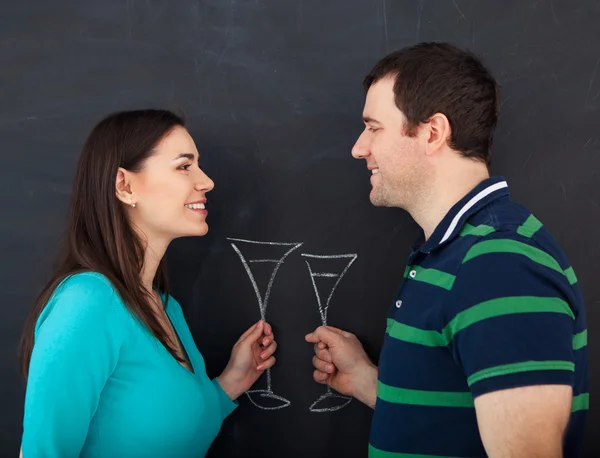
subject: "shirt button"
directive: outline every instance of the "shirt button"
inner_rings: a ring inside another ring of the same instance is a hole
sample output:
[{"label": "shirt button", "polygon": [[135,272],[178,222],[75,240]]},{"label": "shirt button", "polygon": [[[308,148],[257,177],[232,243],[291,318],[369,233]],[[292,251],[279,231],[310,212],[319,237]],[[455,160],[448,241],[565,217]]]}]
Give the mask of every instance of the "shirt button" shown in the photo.
[{"label": "shirt button", "polygon": [[409,274],[411,278],[415,278],[416,276],[416,272],[415,270],[411,270]]},{"label": "shirt button", "polygon": [[402,304],[402,301],[401,300],[397,300],[395,304],[397,308],[400,308]]}]

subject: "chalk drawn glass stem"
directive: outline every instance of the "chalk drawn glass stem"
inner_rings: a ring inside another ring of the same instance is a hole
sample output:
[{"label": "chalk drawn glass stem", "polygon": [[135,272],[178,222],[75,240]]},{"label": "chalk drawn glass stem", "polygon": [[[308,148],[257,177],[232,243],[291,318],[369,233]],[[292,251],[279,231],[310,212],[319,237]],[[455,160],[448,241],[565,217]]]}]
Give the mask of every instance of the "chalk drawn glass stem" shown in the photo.
[{"label": "chalk drawn glass stem", "polygon": [[[312,283],[316,298],[322,325],[326,327],[330,302],[337,287],[344,276],[352,264],[357,259],[357,254],[321,255],[307,254],[303,253]],[[336,411],[344,407],[349,404],[353,398],[336,393],[327,385],[326,392],[315,401],[309,408],[311,412],[319,413]],[[317,264],[322,267],[329,260],[335,260],[335,267],[340,265],[339,259],[346,259],[347,263],[341,272],[319,271],[313,268]],[[337,279],[329,292],[323,289],[319,290],[316,279],[325,277]],[[321,297],[328,297],[323,305]]]},{"label": "chalk drawn glass stem", "polygon": [[[228,238],[234,251],[236,252],[244,267],[253,287],[256,297],[260,313],[260,318],[266,322],[266,315],[271,289],[278,271],[285,260],[291,253],[302,245],[302,243],[292,243],[264,242],[231,238]],[[269,367],[266,371],[267,385],[267,390],[249,390],[246,394],[252,403],[257,407],[264,410],[277,410],[290,406],[290,401],[283,397],[275,394],[272,387],[271,371]],[[262,297],[256,280],[256,276],[252,273],[252,269],[251,265],[257,263],[268,263],[273,264],[273,269],[271,273],[264,297]],[[273,250],[273,246],[277,246],[281,247],[281,255],[275,259],[265,258],[258,258],[250,259],[242,253],[252,244],[254,249],[258,245],[269,249],[270,254]]]}]

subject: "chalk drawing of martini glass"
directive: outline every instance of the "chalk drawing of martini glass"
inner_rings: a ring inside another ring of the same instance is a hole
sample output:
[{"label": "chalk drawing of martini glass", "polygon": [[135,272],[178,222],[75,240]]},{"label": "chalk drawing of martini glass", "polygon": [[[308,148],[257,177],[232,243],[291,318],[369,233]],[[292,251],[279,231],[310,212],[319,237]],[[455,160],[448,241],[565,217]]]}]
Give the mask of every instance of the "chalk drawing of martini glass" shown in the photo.
[{"label": "chalk drawing of martini glass", "polygon": [[[321,255],[307,254],[303,253],[302,256],[305,260],[312,282],[320,314],[321,320],[323,326],[327,326],[327,316],[330,303],[334,293],[341,280],[357,257],[357,254]],[[308,409],[312,412],[329,412],[336,411],[346,406],[353,398],[331,391],[331,387],[327,386],[326,393],[319,397]],[[324,305],[322,298],[326,298]]]},{"label": "chalk drawing of martini glass", "polygon": [[[278,271],[288,255],[301,246],[303,242],[297,243],[266,242],[229,238],[232,247],[239,257],[252,284],[257,300],[262,321],[266,321],[266,313],[272,286]],[[269,367],[266,371],[267,385],[267,390],[258,389],[250,390],[245,393],[255,406],[264,410],[277,410],[290,406],[290,401],[283,397],[275,394],[272,389],[271,372]],[[256,272],[258,264],[266,264],[272,266],[266,287],[259,288]],[[266,291],[263,297],[261,294],[261,290]]]}]

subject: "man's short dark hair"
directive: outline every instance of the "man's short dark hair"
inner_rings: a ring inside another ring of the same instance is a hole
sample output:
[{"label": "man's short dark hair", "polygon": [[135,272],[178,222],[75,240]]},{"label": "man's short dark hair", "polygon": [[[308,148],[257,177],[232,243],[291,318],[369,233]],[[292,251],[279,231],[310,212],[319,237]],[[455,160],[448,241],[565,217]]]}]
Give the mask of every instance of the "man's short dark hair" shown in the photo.
[{"label": "man's short dark hair", "polygon": [[394,90],[396,106],[403,112],[407,119],[406,134],[413,137],[420,123],[427,122],[434,113],[443,113],[448,119],[452,130],[449,142],[450,147],[460,152],[463,156],[483,161],[489,168],[493,136],[498,117],[499,103],[499,92],[497,82],[478,57],[469,51],[460,49],[447,43],[421,43],[394,52],[381,59],[365,78],[363,84],[366,91],[376,82],[387,77],[395,78]]}]

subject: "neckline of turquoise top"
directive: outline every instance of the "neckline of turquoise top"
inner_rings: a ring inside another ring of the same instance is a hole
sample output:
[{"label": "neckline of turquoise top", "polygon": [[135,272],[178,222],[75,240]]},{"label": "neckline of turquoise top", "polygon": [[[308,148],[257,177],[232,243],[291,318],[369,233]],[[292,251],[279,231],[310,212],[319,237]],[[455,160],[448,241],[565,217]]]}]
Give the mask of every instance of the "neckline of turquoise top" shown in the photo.
[{"label": "neckline of turquoise top", "polygon": [[154,337],[160,344],[168,354],[169,358],[175,363],[183,370],[191,376],[195,378],[197,375],[197,371],[191,359],[190,354],[186,345],[181,336],[180,330],[178,329],[176,324],[173,321],[170,314],[169,307],[165,303],[165,299],[166,295],[158,290],[153,284],[153,288],[157,293],[161,301],[162,306],[166,313],[167,318],[169,321],[175,333],[175,337],[176,337],[184,352],[188,362],[192,370],[190,370],[184,366],[177,360],[174,357],[168,350],[159,340]]}]

